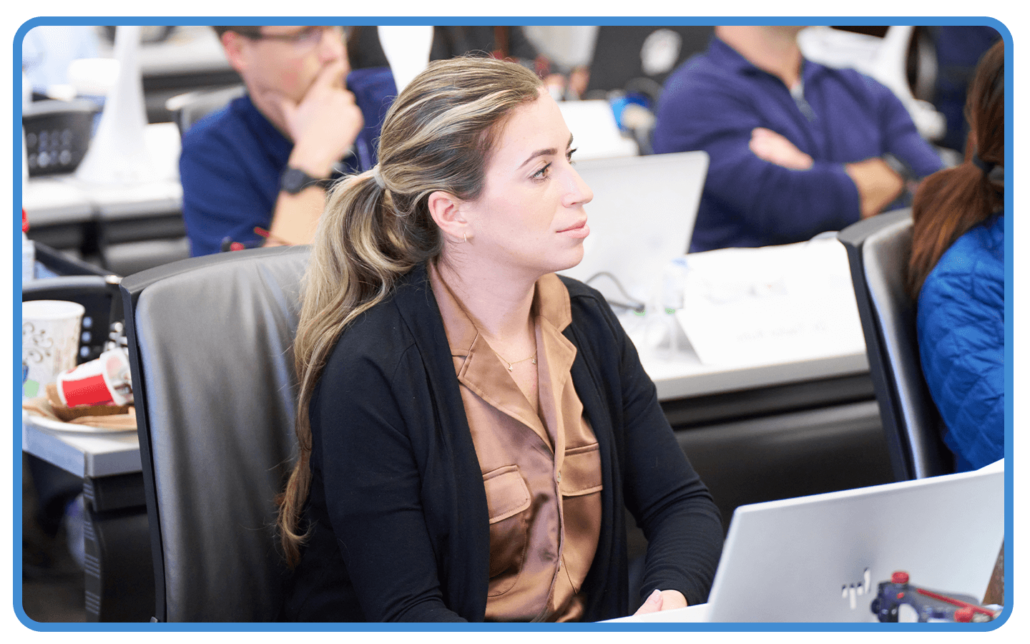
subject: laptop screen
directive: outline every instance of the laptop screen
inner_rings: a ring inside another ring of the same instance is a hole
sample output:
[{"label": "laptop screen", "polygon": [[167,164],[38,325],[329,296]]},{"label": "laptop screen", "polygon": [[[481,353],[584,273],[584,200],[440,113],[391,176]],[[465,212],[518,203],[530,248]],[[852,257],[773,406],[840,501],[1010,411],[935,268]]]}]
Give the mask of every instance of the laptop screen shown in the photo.
[{"label": "laptop screen", "polygon": [[673,259],[684,255],[688,249],[708,166],[708,153],[699,151],[680,153],[582,161],[576,163],[576,170],[594,193],[594,200],[585,206],[591,231],[584,243],[584,258],[580,264],[561,273],[588,283],[602,292],[610,302],[645,302],[657,292],[666,265]]}]

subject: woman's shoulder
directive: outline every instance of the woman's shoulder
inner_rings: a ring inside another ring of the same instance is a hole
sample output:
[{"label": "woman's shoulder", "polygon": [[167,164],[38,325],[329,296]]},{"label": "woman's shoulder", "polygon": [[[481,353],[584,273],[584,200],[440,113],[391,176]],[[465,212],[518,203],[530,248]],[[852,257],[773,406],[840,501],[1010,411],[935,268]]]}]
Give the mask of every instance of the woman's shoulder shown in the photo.
[{"label": "woman's shoulder", "polygon": [[398,281],[385,298],[357,316],[340,335],[326,363],[325,373],[346,372],[353,374],[367,373],[366,369],[373,368],[390,376],[402,361],[410,359],[411,354],[420,352],[419,346],[427,343],[425,336],[433,332],[432,316],[428,314],[436,304],[424,272],[417,267]]},{"label": "woman's shoulder", "polygon": [[598,345],[597,351],[604,352],[617,350],[624,335],[623,327],[605,298],[599,291],[584,283],[566,276],[559,276],[568,291],[571,310],[571,327],[574,334],[593,345]]},{"label": "woman's shoulder", "polygon": [[928,277],[926,282],[931,285],[931,290],[945,285],[951,288],[960,287],[967,291],[981,290],[985,283],[1004,281],[1004,217],[995,216],[963,234],[942,256]]},{"label": "woman's shoulder", "polygon": [[340,335],[326,363],[325,372],[327,376],[337,371],[353,371],[357,366],[374,367],[388,371],[392,369],[408,350],[414,346],[414,339],[402,314],[398,307],[393,293],[357,316]]},{"label": "woman's shoulder", "polygon": [[918,307],[918,322],[921,327],[935,322],[944,328],[957,323],[973,311],[1001,311],[1004,306],[1005,272],[1004,255],[1003,222],[999,216],[969,230],[946,251],[928,276],[919,294]]},{"label": "woman's shoulder", "polygon": [[567,276],[559,275],[560,280],[565,286],[568,292],[573,313],[573,323],[586,319],[605,319],[612,315],[610,307],[602,294],[597,290],[583,282]]}]

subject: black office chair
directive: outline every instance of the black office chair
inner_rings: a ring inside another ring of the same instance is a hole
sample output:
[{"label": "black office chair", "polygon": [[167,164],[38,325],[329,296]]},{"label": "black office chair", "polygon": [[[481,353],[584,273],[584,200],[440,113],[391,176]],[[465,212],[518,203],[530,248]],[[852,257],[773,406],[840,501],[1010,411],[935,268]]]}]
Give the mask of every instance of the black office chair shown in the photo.
[{"label": "black office chair", "polygon": [[292,345],[298,319],[300,283],[308,258],[307,246],[250,250],[190,259],[150,269],[125,278],[122,285],[156,585],[155,618],[160,621],[274,621],[282,598],[283,563],[276,544],[274,499],[291,464],[294,446],[295,379],[292,361]]},{"label": "black office chair", "polygon": [[41,243],[35,242],[36,260],[57,276],[38,279],[25,283],[22,288],[22,301],[43,300],[57,300],[72,301],[80,304],[86,309],[82,324],[77,364],[96,359],[104,349],[113,332],[120,332],[123,318],[119,284],[121,277],[107,270],[90,265],[62,254]]},{"label": "black office chair", "polygon": [[860,221],[840,232],[838,238],[847,249],[858,308],[864,333],[871,375],[896,480],[907,480],[954,472],[954,458],[941,440],[942,421],[927,388],[921,369],[915,325],[915,304],[905,291],[904,282],[911,245],[911,209],[904,209]]}]

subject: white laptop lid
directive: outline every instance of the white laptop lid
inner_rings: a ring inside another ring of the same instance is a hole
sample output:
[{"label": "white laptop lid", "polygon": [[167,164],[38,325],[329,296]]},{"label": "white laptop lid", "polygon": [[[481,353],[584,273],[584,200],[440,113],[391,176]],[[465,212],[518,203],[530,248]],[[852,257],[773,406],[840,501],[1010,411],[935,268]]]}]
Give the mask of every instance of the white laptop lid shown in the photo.
[{"label": "white laptop lid", "polygon": [[585,206],[591,231],[584,243],[584,257],[580,265],[561,272],[598,288],[611,301],[626,302],[626,298],[607,277],[593,278],[602,272],[613,273],[633,300],[646,301],[662,278],[663,271],[669,261],[687,252],[708,167],[708,154],[702,151],[647,156],[577,161],[576,170],[594,193],[594,200]]},{"label": "white laptop lid", "polygon": [[708,603],[708,622],[794,622],[798,621],[863,622],[877,621],[870,608],[880,582],[889,581],[894,571],[907,571],[914,586],[942,592],[968,595],[980,600],[985,592],[1004,537],[1004,473],[996,464],[977,471],[738,507],[734,513]]},{"label": "white laptop lid", "polygon": [[577,160],[620,157],[631,157],[639,154],[639,147],[635,140],[622,136],[609,100],[596,100],[568,101],[558,102],[564,121],[575,137],[574,146],[577,151],[576,156]]}]

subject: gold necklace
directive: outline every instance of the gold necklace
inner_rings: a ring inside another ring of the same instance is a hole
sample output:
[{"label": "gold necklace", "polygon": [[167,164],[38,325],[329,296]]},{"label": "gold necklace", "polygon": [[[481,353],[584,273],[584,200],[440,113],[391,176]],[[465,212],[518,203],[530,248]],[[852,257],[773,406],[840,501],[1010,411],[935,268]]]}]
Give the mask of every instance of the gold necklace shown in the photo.
[{"label": "gold necklace", "polygon": [[513,362],[509,361],[495,351],[495,354],[504,362],[508,364],[508,368],[509,372],[513,372],[513,365],[523,362],[527,360],[532,360],[532,364],[537,365],[537,351],[532,356],[519,360]]}]

